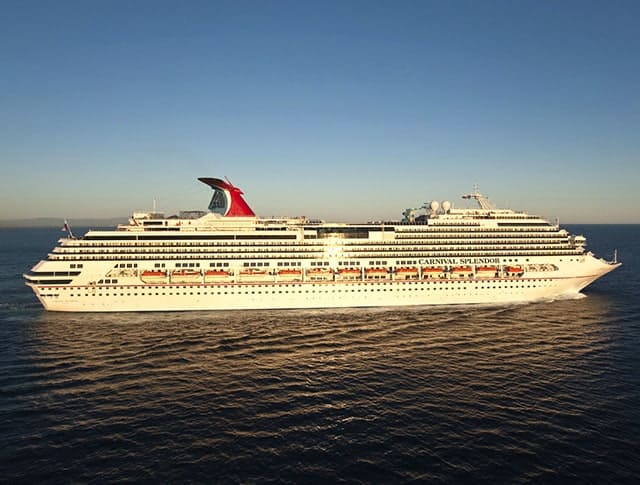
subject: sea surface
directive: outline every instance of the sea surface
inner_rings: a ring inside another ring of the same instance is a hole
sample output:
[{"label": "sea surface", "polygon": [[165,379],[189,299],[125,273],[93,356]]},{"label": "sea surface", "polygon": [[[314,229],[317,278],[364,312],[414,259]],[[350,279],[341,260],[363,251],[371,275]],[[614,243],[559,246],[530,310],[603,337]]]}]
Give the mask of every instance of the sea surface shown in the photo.
[{"label": "sea surface", "polygon": [[623,266],[586,289],[582,298],[504,306],[471,306],[320,310],[97,314],[45,313],[20,276],[46,255],[62,234],[58,229],[0,229],[0,483],[99,483],[119,481],[166,483],[640,483],[640,225],[568,226],[569,231],[587,236],[590,250],[610,260],[616,247]]}]

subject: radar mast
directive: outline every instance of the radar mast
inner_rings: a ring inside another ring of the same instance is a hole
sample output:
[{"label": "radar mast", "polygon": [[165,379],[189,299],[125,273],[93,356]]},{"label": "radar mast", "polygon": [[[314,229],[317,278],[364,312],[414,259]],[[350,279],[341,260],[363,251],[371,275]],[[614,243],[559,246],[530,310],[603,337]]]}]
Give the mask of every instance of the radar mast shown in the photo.
[{"label": "radar mast", "polygon": [[468,194],[462,196],[463,199],[475,199],[480,207],[481,209],[489,211],[495,210],[496,208],[489,200],[488,198],[481,194],[478,190],[477,184],[475,184],[472,193]]}]

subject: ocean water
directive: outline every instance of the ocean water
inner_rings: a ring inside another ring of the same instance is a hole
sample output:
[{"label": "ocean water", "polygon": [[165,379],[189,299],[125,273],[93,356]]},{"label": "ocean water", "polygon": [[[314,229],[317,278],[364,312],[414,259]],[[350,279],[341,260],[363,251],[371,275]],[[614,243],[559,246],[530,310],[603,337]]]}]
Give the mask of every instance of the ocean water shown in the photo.
[{"label": "ocean water", "polygon": [[624,265],[586,289],[582,298],[506,306],[473,306],[318,310],[103,314],[65,314],[44,312],[20,276],[53,247],[61,232],[53,229],[0,229],[0,482],[47,483],[76,482],[337,483],[640,483],[640,225],[567,227],[588,237],[590,250],[611,259],[614,247]]}]

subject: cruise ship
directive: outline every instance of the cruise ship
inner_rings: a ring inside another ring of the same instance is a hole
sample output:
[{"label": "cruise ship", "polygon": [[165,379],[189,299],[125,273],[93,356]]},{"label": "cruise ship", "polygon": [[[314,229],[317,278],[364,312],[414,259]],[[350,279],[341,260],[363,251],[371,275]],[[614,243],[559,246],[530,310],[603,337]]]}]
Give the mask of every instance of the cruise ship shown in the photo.
[{"label": "cruise ship", "polygon": [[46,310],[82,312],[217,310],[473,304],[519,302],[575,296],[590,283],[618,267],[620,262],[601,260],[586,250],[586,240],[538,216],[496,207],[476,189],[462,198],[474,200],[476,208],[455,208],[449,201],[427,203],[418,208],[405,210],[400,222],[336,223],[299,218],[258,218],[244,199],[242,191],[226,179],[199,178],[214,191],[207,211],[186,211],[170,217],[155,211],[134,213],[128,222],[112,230],[89,230],[83,237],[63,237],[45,260],[38,262],[24,278]]}]

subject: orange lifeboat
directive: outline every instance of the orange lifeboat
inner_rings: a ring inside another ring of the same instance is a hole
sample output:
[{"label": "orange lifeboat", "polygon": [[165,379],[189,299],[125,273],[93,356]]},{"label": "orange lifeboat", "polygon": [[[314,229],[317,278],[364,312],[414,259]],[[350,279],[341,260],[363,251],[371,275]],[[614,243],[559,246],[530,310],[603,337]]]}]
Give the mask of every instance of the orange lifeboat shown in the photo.
[{"label": "orange lifeboat", "polygon": [[345,280],[357,280],[361,278],[361,270],[358,268],[342,268],[338,270],[338,278]]},{"label": "orange lifeboat", "polygon": [[396,269],[396,273],[399,274],[417,274],[418,270],[417,268],[413,267],[401,267]]},{"label": "orange lifeboat", "polygon": [[207,270],[204,275],[205,277],[205,281],[217,281],[226,279],[230,277],[230,273],[228,271],[224,270],[218,270],[210,269],[212,270]]},{"label": "orange lifeboat", "polygon": [[243,280],[254,281],[261,281],[267,279],[269,276],[267,269],[261,268],[255,268],[244,268],[239,271],[239,278]]},{"label": "orange lifeboat", "polygon": [[165,277],[166,275],[167,274],[163,271],[155,270],[147,270],[141,272],[141,277],[150,277],[148,278],[157,277]]},{"label": "orange lifeboat", "polygon": [[311,269],[307,269],[307,274],[324,274],[331,273],[331,270],[327,268],[309,268]]},{"label": "orange lifeboat", "polygon": [[240,271],[240,275],[243,276],[264,275],[266,274],[266,270],[262,269],[251,268],[247,268]]},{"label": "orange lifeboat", "polygon": [[445,270],[441,267],[424,267],[423,266],[422,271],[423,278],[436,278],[441,277]]},{"label": "orange lifeboat", "polygon": [[301,270],[295,269],[283,269],[278,271],[278,275],[282,276],[286,276],[291,275],[297,276],[301,275]]},{"label": "orange lifeboat", "polygon": [[498,269],[494,266],[480,266],[475,270],[478,272],[491,272],[495,273],[497,270]]},{"label": "orange lifeboat", "polygon": [[199,270],[193,270],[182,269],[178,270],[171,271],[171,281],[178,283],[191,283],[200,281],[201,274]]},{"label": "orange lifeboat", "polygon": [[458,266],[456,267],[452,267],[450,271],[452,277],[464,278],[465,277],[473,274],[473,269],[469,266]]},{"label": "orange lifeboat", "polygon": [[469,266],[456,266],[458,267],[453,267],[451,270],[452,273],[470,273],[472,272],[472,268]]},{"label": "orange lifeboat", "polygon": [[476,269],[476,273],[477,277],[482,278],[490,278],[495,276],[497,272],[497,268],[493,266],[478,266]]},{"label": "orange lifeboat", "polygon": [[145,270],[140,273],[140,277],[144,283],[161,283],[165,282],[166,278],[166,272],[159,270]]},{"label": "orange lifeboat", "polygon": [[400,267],[395,270],[396,278],[399,279],[407,279],[416,278],[418,275],[418,269],[415,267]]},{"label": "orange lifeboat", "polygon": [[513,274],[522,275],[524,272],[523,268],[522,268],[518,266],[506,266],[504,269],[505,272],[509,274]]},{"label": "orange lifeboat", "polygon": [[277,271],[278,277],[282,280],[294,281],[295,280],[300,280],[302,276],[302,271],[299,269],[281,269]]},{"label": "orange lifeboat", "polygon": [[365,271],[366,277],[369,279],[385,279],[389,277],[389,273],[387,269],[383,268],[366,268]]},{"label": "orange lifeboat", "polygon": [[215,277],[216,276],[229,276],[229,272],[228,272],[224,270],[208,270],[205,272],[205,276]]},{"label": "orange lifeboat", "polygon": [[201,274],[200,271],[192,270],[175,270],[171,273],[173,277],[174,276],[198,276]]},{"label": "orange lifeboat", "polygon": [[342,275],[359,275],[361,274],[361,270],[356,268],[345,268],[338,270],[338,273]]},{"label": "orange lifeboat", "polygon": [[310,268],[306,270],[307,276],[312,280],[326,280],[331,279],[333,275],[332,271],[328,268]]}]

